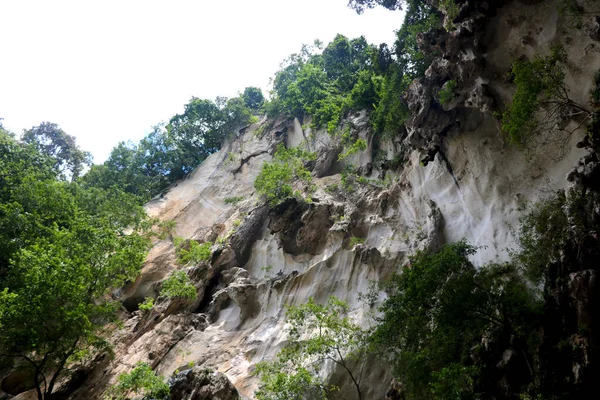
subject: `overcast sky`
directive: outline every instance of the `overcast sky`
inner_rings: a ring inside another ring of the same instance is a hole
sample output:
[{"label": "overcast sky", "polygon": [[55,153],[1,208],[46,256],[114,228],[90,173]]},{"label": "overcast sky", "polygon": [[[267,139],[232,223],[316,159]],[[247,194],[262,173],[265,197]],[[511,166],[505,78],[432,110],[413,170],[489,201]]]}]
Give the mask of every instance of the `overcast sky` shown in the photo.
[{"label": "overcast sky", "polygon": [[290,54],[299,51],[302,44],[318,38],[326,44],[339,32],[349,37],[364,35],[370,43],[393,43],[395,30],[400,27],[403,14],[382,9],[369,10],[360,16],[347,7],[347,0],[143,0],[55,1],[0,0],[0,115],[6,128],[16,133],[45,121],[57,122],[68,134],[75,135],[80,146],[93,153],[96,164],[104,161],[113,146],[120,140],[138,141],[157,123],[183,111],[183,106],[191,97],[210,98],[220,95],[232,97],[247,86],[258,86],[266,89],[280,62]]}]

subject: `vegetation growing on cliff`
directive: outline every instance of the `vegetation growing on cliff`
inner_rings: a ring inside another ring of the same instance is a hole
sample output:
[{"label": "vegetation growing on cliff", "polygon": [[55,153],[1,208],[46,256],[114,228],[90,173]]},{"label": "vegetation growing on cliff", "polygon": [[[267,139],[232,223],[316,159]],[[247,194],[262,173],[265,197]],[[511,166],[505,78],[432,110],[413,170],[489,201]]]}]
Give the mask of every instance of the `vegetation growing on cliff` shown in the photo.
[{"label": "vegetation growing on cliff", "polygon": [[377,345],[382,347],[384,353],[390,355],[397,375],[408,397],[422,399],[475,398],[475,394],[489,389],[484,382],[494,375],[494,366],[486,361],[493,358],[492,351],[481,345],[482,337],[503,348],[510,347],[519,354],[520,368],[526,373],[530,373],[528,365],[532,364],[532,356],[528,345],[541,311],[539,299],[513,264],[494,264],[485,266],[478,270],[469,262],[469,257],[477,250],[463,241],[442,247],[439,252],[419,252],[411,258],[409,264],[393,279],[389,288],[392,294],[384,303],[381,309],[383,315],[375,329],[373,339]]},{"label": "vegetation growing on cliff", "polygon": [[288,335],[289,341],[279,353],[276,361],[272,363],[260,363],[255,370],[261,379],[260,389],[255,394],[257,399],[262,400],[290,399],[299,400],[310,394],[311,398],[326,399],[336,395],[338,388],[327,384],[319,372],[326,363],[333,363],[343,370],[345,375],[352,381],[357,399],[362,399],[361,385],[366,359],[366,332],[347,317],[348,305],[332,296],[325,305],[316,304],[312,299],[304,305],[289,307],[286,314],[289,325]]},{"label": "vegetation growing on cliff", "polygon": [[309,185],[312,180],[310,173],[305,165],[308,161],[315,160],[316,154],[297,148],[286,149],[283,144],[280,144],[274,156],[273,161],[264,163],[259,174],[256,179],[254,185],[259,195],[263,197],[271,206],[275,205],[294,193],[293,184],[296,182],[302,182]]},{"label": "vegetation growing on cliff", "polygon": [[176,270],[167,279],[162,282],[161,287],[160,295],[168,298],[191,299],[196,298],[197,294],[196,289],[185,271],[181,270]]},{"label": "vegetation growing on cliff", "polygon": [[162,376],[156,374],[148,364],[143,362],[138,362],[130,372],[120,374],[117,379],[117,383],[110,388],[105,400],[124,400],[129,399],[131,395],[141,395],[145,398],[149,398],[157,400],[161,400],[168,399],[170,388]]},{"label": "vegetation growing on cliff", "polygon": [[[18,142],[5,130],[0,130],[0,283],[0,358],[10,361],[30,370],[39,400],[47,398],[53,393],[59,378],[66,374],[70,363],[84,358],[97,349],[106,349],[107,344],[103,338],[102,329],[106,323],[115,319],[118,304],[108,297],[109,292],[135,277],[139,271],[150,244],[146,232],[150,224],[136,197],[113,187],[105,189],[85,185],[66,179],[77,177],[79,156],[71,157],[78,150],[74,142],[69,142],[71,153],[41,147],[39,143]],[[34,132],[32,142],[43,136]],[[55,126],[44,126],[55,131],[61,133]]]},{"label": "vegetation growing on cliff", "polygon": [[[565,70],[566,54],[563,48],[555,45],[547,56],[536,55],[532,60],[518,60],[512,65],[511,76],[516,86],[516,90],[511,103],[502,116],[502,129],[506,132],[509,142],[524,150],[535,148],[542,148],[556,160],[561,159],[565,154],[569,140],[575,131],[589,122],[592,115],[586,107],[575,102],[569,97],[569,89],[565,83]],[[569,127],[571,121],[577,121],[575,127]]]}]

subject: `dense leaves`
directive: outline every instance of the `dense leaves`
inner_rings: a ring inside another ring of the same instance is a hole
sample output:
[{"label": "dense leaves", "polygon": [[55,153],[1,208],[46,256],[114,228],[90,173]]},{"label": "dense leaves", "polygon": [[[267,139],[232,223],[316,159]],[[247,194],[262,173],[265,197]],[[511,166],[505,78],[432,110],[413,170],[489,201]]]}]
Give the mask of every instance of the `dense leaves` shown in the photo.
[{"label": "dense leaves", "polygon": [[139,362],[135,366],[130,372],[119,375],[118,379],[118,383],[111,387],[108,393],[108,399],[119,400],[124,400],[129,399],[132,394],[146,396],[143,398],[149,398],[157,400],[168,399],[170,390],[169,385],[165,382],[163,377],[157,375],[147,363]]},{"label": "dense leaves", "polygon": [[489,265],[477,271],[467,258],[477,250],[463,242],[445,246],[438,252],[418,252],[400,274],[395,276],[390,287],[392,294],[382,307],[383,314],[373,338],[393,359],[396,373],[405,386],[408,397],[421,399],[474,398],[478,390],[486,390],[479,383],[479,378],[483,381],[493,366],[473,360],[485,360],[485,350],[476,350],[484,334],[491,343],[500,343],[505,346],[512,345],[524,354],[523,367],[527,365],[528,349],[526,344],[540,309],[535,294],[515,268],[511,264]]},{"label": "dense leaves", "polygon": [[197,293],[195,288],[186,272],[182,270],[177,270],[170,275],[166,280],[162,282],[160,295],[169,298],[192,299],[196,298]]},{"label": "dense leaves", "polygon": [[54,169],[64,178],[76,179],[81,173],[85,165],[91,165],[91,154],[80,149],[77,145],[74,137],[67,134],[56,124],[48,122],[43,122],[42,124],[25,131],[22,136],[22,141],[25,143],[33,144],[39,152],[48,156],[54,160]]},{"label": "dense leaves", "polygon": [[308,185],[312,180],[311,175],[305,166],[305,163],[316,158],[316,154],[308,152],[299,148],[294,148],[286,149],[281,143],[272,161],[263,164],[260,172],[255,181],[254,185],[258,194],[268,202],[272,206],[277,204],[294,193],[293,184],[296,182],[302,182]]},{"label": "dense leaves", "polygon": [[136,198],[117,189],[103,190],[57,179],[58,173],[52,155],[42,153],[33,145],[19,142],[5,132],[0,132],[0,174],[2,178],[0,212],[0,241],[1,255],[0,274],[0,358],[17,360],[32,370],[39,398],[44,398],[51,394],[59,376],[64,373],[70,362],[87,354],[91,349],[106,346],[99,335],[103,325],[114,318],[115,304],[105,297],[112,288],[118,287],[137,275],[150,244],[144,232],[147,226],[146,217]]}]

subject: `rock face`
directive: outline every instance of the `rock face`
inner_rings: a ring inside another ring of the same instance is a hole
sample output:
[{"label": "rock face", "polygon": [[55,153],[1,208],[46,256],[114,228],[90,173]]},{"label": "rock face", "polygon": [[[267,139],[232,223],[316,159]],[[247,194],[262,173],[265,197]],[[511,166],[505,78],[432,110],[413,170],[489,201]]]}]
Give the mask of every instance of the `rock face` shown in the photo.
[{"label": "rock face", "polygon": [[[512,229],[518,221],[520,206],[543,197],[543,189],[598,191],[600,171],[597,153],[575,145],[584,134],[580,129],[570,140],[567,151],[558,163],[542,149],[528,156],[506,144],[494,113],[510,100],[514,88],[505,78],[513,60],[546,51],[552,43],[563,42],[569,60],[566,78],[573,100],[586,105],[593,75],[600,67],[600,47],[596,37],[598,21],[590,18],[588,30],[573,30],[566,19],[558,14],[553,2],[533,1],[500,2],[459,1],[462,7],[452,32],[435,31],[421,37],[421,46],[439,54],[423,77],[412,84],[406,96],[412,115],[402,135],[381,147],[383,160],[392,160],[402,151],[407,162],[394,172],[375,161],[372,145],[342,162],[336,161],[342,148],[338,140],[322,130],[304,130],[298,121],[264,120],[247,128],[161,197],[146,204],[149,215],[177,222],[175,235],[191,240],[215,242],[213,260],[187,269],[198,290],[198,298],[189,302],[173,302],[161,299],[148,315],[135,310],[145,296],[156,296],[158,283],[178,267],[171,241],[157,241],[138,280],[116,294],[128,309],[124,325],[112,337],[116,357],[100,359],[71,398],[99,399],[120,373],[128,371],[137,361],[148,361],[160,375],[170,376],[181,366],[193,361],[199,367],[181,372],[171,379],[173,399],[252,399],[258,383],[252,373],[255,363],[272,358],[286,342],[285,305],[302,305],[311,297],[322,303],[332,294],[349,303],[353,319],[366,324],[375,304],[364,305],[359,294],[369,292],[370,281],[379,281],[396,272],[410,253],[463,239],[482,248],[473,259],[475,264],[506,260],[514,239]],[[264,162],[271,160],[277,145],[296,146],[303,142],[319,155],[312,169],[316,190],[311,204],[290,198],[272,209],[262,204],[255,194],[253,184]],[[557,314],[572,330],[592,324],[597,306],[595,252],[591,250],[554,266],[557,283],[546,326],[551,330]],[[363,399],[402,399],[402,383],[394,382],[387,363],[370,360],[363,382]],[[571,335],[568,342],[581,348],[577,359],[563,363],[575,380],[585,380],[595,371],[589,369],[589,335]],[[356,165],[372,181],[345,192],[339,175],[345,163]],[[367,112],[351,113],[344,122],[357,137],[373,143]],[[353,398],[353,388],[332,365],[325,372],[340,389],[340,397]],[[441,106],[435,94],[451,80],[460,82],[450,103]],[[518,355],[507,351],[496,361],[510,376],[510,364]],[[598,234],[585,236],[587,250],[598,246]],[[590,222],[598,218],[598,200],[589,205]],[[351,246],[351,236],[365,240],[363,244]],[[242,198],[235,205],[224,200],[231,197]],[[554,343],[548,345],[547,354],[552,354]],[[560,341],[564,332],[556,332],[555,337]],[[388,179],[386,185],[374,179]]]},{"label": "rock face", "polygon": [[224,374],[206,369],[196,368],[186,370],[179,373],[170,379],[169,383],[171,390],[171,400],[237,400],[240,398],[236,389],[227,378]]}]

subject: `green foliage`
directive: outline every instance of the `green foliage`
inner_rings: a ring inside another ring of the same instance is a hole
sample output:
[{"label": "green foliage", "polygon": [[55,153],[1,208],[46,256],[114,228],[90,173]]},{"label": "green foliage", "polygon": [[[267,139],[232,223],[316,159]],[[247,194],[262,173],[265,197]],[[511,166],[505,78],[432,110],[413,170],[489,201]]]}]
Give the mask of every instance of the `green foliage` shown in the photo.
[{"label": "green foliage", "polygon": [[185,271],[177,270],[172,273],[166,280],[162,282],[160,295],[168,298],[191,299],[195,299],[197,295],[196,289]]},{"label": "green foliage", "polygon": [[402,129],[405,121],[409,116],[409,111],[408,107],[400,94],[405,92],[412,80],[408,75],[404,75],[401,70],[397,65],[392,65],[389,70],[383,83],[380,88],[380,94],[381,100],[376,105],[371,120],[375,133],[382,133],[386,136],[399,133]]},{"label": "green foliage", "polygon": [[292,186],[295,181],[301,181],[309,184],[312,180],[310,173],[305,167],[305,163],[316,158],[316,154],[308,152],[299,148],[294,148],[286,149],[283,144],[280,144],[272,161],[264,163],[259,174],[256,179],[254,185],[259,195],[265,199],[271,206],[275,205],[288,197],[292,196],[294,191]]},{"label": "green foliage", "polygon": [[[513,334],[513,346],[518,347],[517,343],[527,343],[528,336],[535,331],[532,326],[539,319],[540,305],[536,295],[514,266],[507,264],[490,264],[478,270],[467,259],[477,250],[463,241],[443,247],[440,251],[434,253],[422,251],[410,258],[410,263],[392,279],[389,289],[391,294],[381,308],[383,314],[373,336],[374,343],[384,346],[386,354],[391,354],[397,376],[404,385],[408,397],[422,399],[473,398],[480,371],[483,376],[493,367],[485,363],[473,364],[470,357],[472,348],[480,343],[483,335],[493,342],[504,342]],[[525,344],[518,349],[527,355],[528,349]]]},{"label": "green foliage", "polygon": [[360,385],[365,358],[366,346],[366,332],[346,317],[349,305],[332,296],[325,305],[319,305],[311,298],[308,303],[297,307],[288,307],[287,320],[289,324],[289,341],[278,355],[277,360],[271,363],[262,363],[257,366],[256,373],[260,378],[260,389],[254,394],[258,400],[292,399],[299,400],[305,398],[326,399],[329,393],[334,392],[336,388],[327,386],[319,372],[326,361],[333,362],[343,369],[355,386],[357,397],[362,398]]},{"label": "green foliage", "polygon": [[269,265],[261,267],[261,271],[265,272],[265,275],[269,275],[272,271],[273,270],[273,266],[272,265]]},{"label": "green foliage", "polygon": [[241,97],[245,106],[249,109],[255,111],[259,111],[263,105],[265,100],[262,92],[260,88],[254,87],[246,87]]},{"label": "green foliage", "polygon": [[338,161],[339,161],[343,160],[351,155],[355,154],[360,151],[365,151],[367,148],[367,144],[366,140],[362,139],[359,139],[353,143],[345,152],[341,153],[338,157]]},{"label": "green foliage", "polygon": [[349,0],[348,6],[353,9],[359,14],[363,13],[365,9],[370,9],[376,6],[381,6],[386,8],[392,10],[402,9],[402,5],[406,2],[403,0]]},{"label": "green foliage", "polygon": [[440,0],[439,7],[444,10],[447,17],[446,28],[447,30],[451,30],[455,29],[454,21],[458,15],[460,9],[455,0]]},{"label": "green foliage", "polygon": [[435,54],[425,54],[419,47],[417,39],[418,34],[441,28],[441,21],[438,12],[424,1],[415,0],[408,2],[406,14],[402,27],[398,30],[397,39],[394,45],[394,52],[397,59],[397,64],[402,74],[408,76],[410,81],[417,77],[423,76],[426,70],[431,63]]},{"label": "green foliage", "polygon": [[132,394],[144,396],[144,398],[151,398],[157,400],[168,399],[170,391],[169,385],[165,382],[163,377],[157,375],[147,363],[139,362],[130,373],[123,373],[119,375],[117,384],[113,385],[108,391],[106,399],[115,400],[124,400],[129,399]]},{"label": "green foliage", "polygon": [[304,48],[302,53],[293,55],[284,63],[282,68],[276,75],[273,86],[272,101],[269,107],[271,114],[284,113],[302,120],[305,114],[312,115],[312,127],[327,127],[328,132],[334,133],[343,115],[351,109],[362,108],[372,108],[377,101],[381,79],[374,76],[375,72],[372,65],[372,60],[377,48],[368,44],[363,36],[350,40],[342,35],[337,35],[333,41],[319,54],[314,53],[314,49]]},{"label": "green foliage", "polygon": [[579,30],[583,25],[583,8],[577,4],[576,0],[557,0],[556,3],[557,9],[560,15],[569,18],[573,27]]},{"label": "green foliage", "polygon": [[202,162],[207,156],[219,150],[221,143],[228,135],[232,134],[235,128],[248,124],[250,120],[251,114],[244,104],[244,100],[237,98],[230,99],[218,98],[215,102],[205,99],[192,98],[186,106],[183,114],[178,114],[171,118],[166,128],[170,139],[176,144],[177,154],[181,165],[178,174],[180,178]]},{"label": "green foliage", "polygon": [[141,267],[150,243],[146,234],[150,224],[143,209],[139,206],[135,197],[113,188],[106,190],[85,187],[77,183],[58,180],[54,160],[47,154],[40,153],[35,146],[17,142],[9,135],[0,131],[0,176],[3,183],[0,187],[0,291],[3,300],[0,304],[0,358],[23,359],[34,374],[39,399],[51,395],[58,378],[68,369],[68,361],[107,346],[100,336],[105,323],[115,318],[116,304],[111,301],[97,302],[112,290],[135,278]]},{"label": "green foliage", "polygon": [[350,239],[350,243],[351,247],[353,247],[359,244],[363,244],[365,243],[365,239],[363,238],[361,238],[353,236]]},{"label": "green foliage", "polygon": [[449,400],[454,399],[459,400],[473,398],[475,383],[479,374],[479,368],[475,366],[466,366],[459,364],[452,364],[437,371],[432,373],[432,381],[430,385],[433,396],[437,399],[445,399]]},{"label": "green foliage", "polygon": [[449,103],[455,96],[455,91],[457,87],[457,82],[454,80],[448,80],[438,92],[438,101],[441,105],[445,105]]},{"label": "green foliage", "polygon": [[244,197],[240,196],[237,196],[233,197],[228,197],[224,199],[224,203],[227,204],[236,204],[241,201],[244,200]]},{"label": "green foliage", "polygon": [[192,264],[198,264],[202,262],[207,262],[211,260],[212,254],[211,248],[213,243],[207,242],[200,244],[196,241],[192,240],[186,242],[182,238],[177,238],[173,241],[176,248],[176,253],[178,257],[178,261],[183,265]]},{"label": "green foliage", "polygon": [[153,309],[154,305],[154,298],[150,297],[146,297],[144,301],[145,302],[140,303],[138,307],[142,312],[147,312]]},{"label": "green foliage", "polygon": [[564,50],[555,47],[549,56],[544,57],[536,56],[532,61],[524,60],[519,60],[514,63],[511,72],[517,88],[512,102],[502,116],[502,129],[507,133],[509,142],[521,148],[526,147],[533,138],[540,133],[541,122],[538,115],[542,106],[546,103],[559,101],[564,89],[564,70],[560,62],[564,60]]},{"label": "green foliage", "polygon": [[170,220],[168,221],[158,221],[157,226],[157,238],[161,240],[164,240],[168,238],[172,239],[175,229],[177,222],[174,220]]},{"label": "green foliage", "polygon": [[90,165],[92,159],[91,154],[80,149],[76,143],[75,137],[67,134],[56,124],[48,122],[44,122],[39,125],[23,132],[22,140],[25,143],[32,144],[39,152],[48,156],[54,161],[54,168],[60,175],[64,179],[77,179],[86,165]]}]

